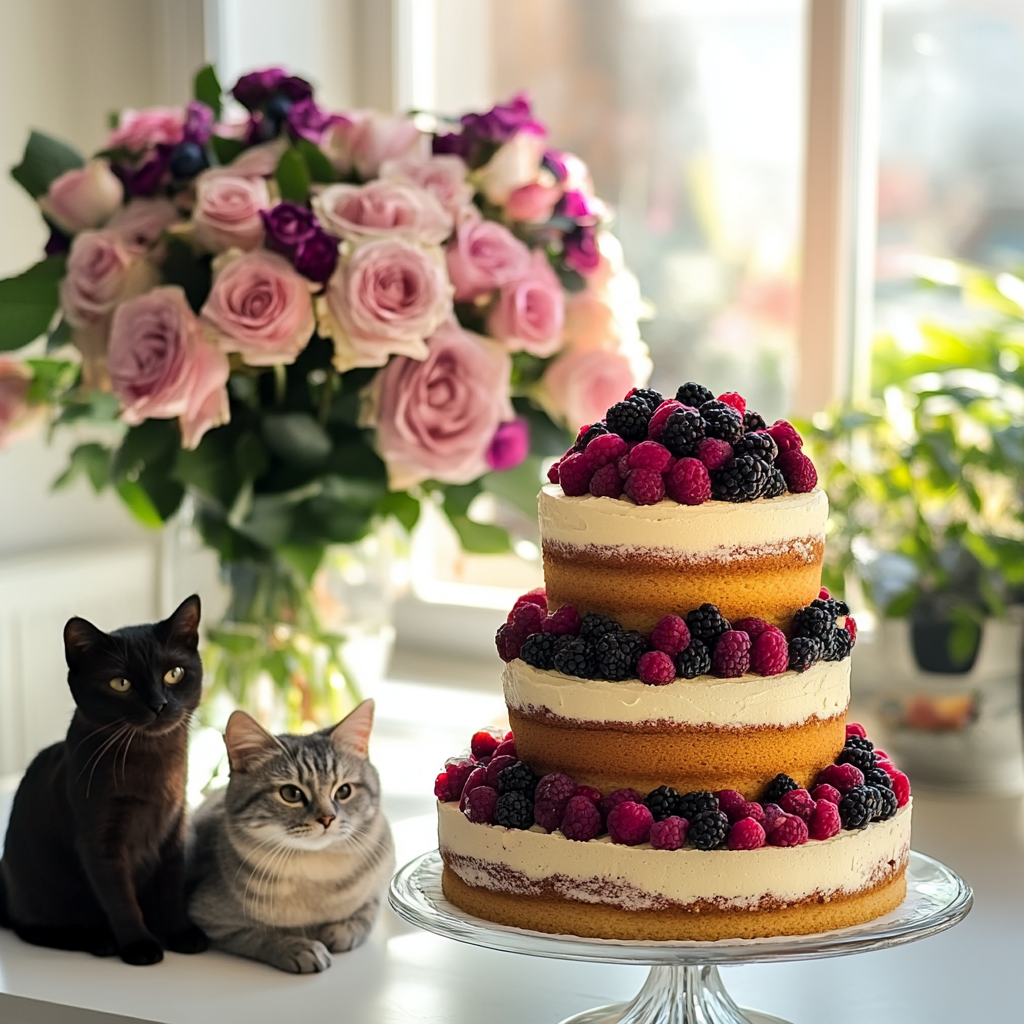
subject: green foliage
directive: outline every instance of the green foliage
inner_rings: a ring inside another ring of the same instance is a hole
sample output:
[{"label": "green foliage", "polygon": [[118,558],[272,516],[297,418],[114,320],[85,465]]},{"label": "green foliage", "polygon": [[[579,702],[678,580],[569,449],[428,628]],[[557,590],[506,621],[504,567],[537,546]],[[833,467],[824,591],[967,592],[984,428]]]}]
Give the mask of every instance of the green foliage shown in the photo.
[{"label": "green foliage", "polygon": [[80,444],[71,452],[67,469],[56,480],[53,485],[55,489],[63,489],[83,475],[88,479],[96,493],[100,493],[110,481],[110,471],[111,451],[98,443]]},{"label": "green foliage", "polygon": [[242,140],[214,135],[210,139],[210,145],[217,160],[220,165],[229,164],[245,150],[245,144]]},{"label": "green foliage", "polygon": [[9,351],[23,347],[45,333],[54,317],[59,303],[59,283],[65,272],[65,257],[45,258],[17,276],[0,280],[0,351]]},{"label": "green foliage", "polygon": [[31,404],[56,404],[71,388],[78,378],[79,368],[76,363],[65,360],[44,358],[25,360],[26,364],[33,374],[26,400]]},{"label": "green foliage", "polygon": [[184,240],[177,238],[170,238],[166,244],[166,254],[162,269],[165,284],[180,286],[194,312],[198,313],[209,294],[212,281],[211,260],[210,255],[198,255]]},{"label": "green foliage", "polygon": [[84,166],[84,160],[73,148],[58,140],[37,131],[32,131],[25,148],[21,163],[11,169],[11,177],[26,190],[33,199],[37,199],[45,194],[54,180],[67,171]]},{"label": "green foliage", "polygon": [[194,79],[193,93],[195,98],[213,110],[215,118],[219,120],[222,114],[222,88],[213,65],[206,65],[197,72]]},{"label": "green foliage", "polygon": [[303,159],[307,168],[312,181],[318,183],[334,183],[338,178],[333,166],[320,148],[308,140],[300,137],[295,144],[295,148]]},{"label": "green foliage", "polygon": [[503,553],[509,551],[511,546],[507,531],[495,525],[482,523],[472,520],[469,516],[469,508],[474,498],[483,492],[483,487],[480,481],[464,485],[449,485],[444,488],[443,509],[456,531],[464,549],[470,552],[485,554]]},{"label": "green foliage", "polygon": [[310,169],[301,151],[293,145],[282,154],[275,171],[275,178],[280,190],[282,199],[297,203],[304,204],[308,198],[312,179]]}]

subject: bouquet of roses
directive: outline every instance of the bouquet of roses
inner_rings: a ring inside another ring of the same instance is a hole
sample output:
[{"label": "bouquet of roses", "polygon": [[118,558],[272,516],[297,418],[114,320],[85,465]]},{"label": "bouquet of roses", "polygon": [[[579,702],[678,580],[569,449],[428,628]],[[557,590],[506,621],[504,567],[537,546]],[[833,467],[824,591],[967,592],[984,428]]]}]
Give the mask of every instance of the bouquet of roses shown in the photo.
[{"label": "bouquet of roses", "polygon": [[414,525],[421,501],[436,496],[469,550],[501,551],[509,542],[503,530],[469,519],[469,503],[499,474],[526,465],[525,484],[535,492],[540,460],[566,448],[566,431],[600,417],[607,405],[646,379],[651,367],[636,325],[640,299],[582,161],[550,147],[524,96],[453,122],[426,114],[398,117],[321,109],[308,82],[276,68],[245,75],[235,84],[228,112],[212,67],[196,76],[195,100],[185,108],[126,110],[114,119],[106,149],[87,160],[56,140],[34,132],[13,177],[35,198],[51,232],[43,261],[0,284],[0,350],[29,349],[20,360],[0,359],[0,436],[42,406],[53,410],[53,423],[106,424],[112,431],[75,448],[65,480],[85,472],[95,487],[114,486],[137,517],[154,526],[167,521],[190,493],[202,538],[228,563],[274,560],[310,578],[328,544],[358,540],[383,515]]}]

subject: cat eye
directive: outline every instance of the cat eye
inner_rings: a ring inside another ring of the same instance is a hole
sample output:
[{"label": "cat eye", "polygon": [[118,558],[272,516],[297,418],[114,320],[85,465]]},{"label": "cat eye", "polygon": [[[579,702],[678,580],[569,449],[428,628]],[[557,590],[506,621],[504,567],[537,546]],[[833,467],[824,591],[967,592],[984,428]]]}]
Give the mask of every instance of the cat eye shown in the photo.
[{"label": "cat eye", "polygon": [[306,799],[303,791],[294,785],[287,784],[280,787],[279,794],[286,803],[293,804],[304,803]]},{"label": "cat eye", "polygon": [[181,681],[185,673],[184,669],[181,667],[175,667],[166,672],[163,678],[165,683],[169,685],[173,685]]},{"label": "cat eye", "polygon": [[335,794],[335,799],[339,801],[344,801],[350,797],[352,792],[352,788],[350,784],[346,783],[339,787]]},{"label": "cat eye", "polygon": [[112,689],[119,693],[127,692],[131,687],[130,681],[121,677],[110,679],[109,685]]}]

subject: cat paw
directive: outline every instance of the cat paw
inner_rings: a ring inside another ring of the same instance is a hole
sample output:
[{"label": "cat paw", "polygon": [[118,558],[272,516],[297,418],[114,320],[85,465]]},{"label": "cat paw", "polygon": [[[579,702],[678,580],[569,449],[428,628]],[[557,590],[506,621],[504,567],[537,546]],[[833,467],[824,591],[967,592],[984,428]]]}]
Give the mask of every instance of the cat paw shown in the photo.
[{"label": "cat paw", "polygon": [[122,947],[118,951],[121,959],[127,964],[139,966],[155,964],[163,960],[164,952],[159,943],[154,938],[144,938],[130,943]]},{"label": "cat paw", "polygon": [[321,929],[320,935],[323,942],[332,953],[342,953],[350,951],[361,945],[366,939],[372,927],[372,921],[361,920],[357,918],[340,923],[329,925]]},{"label": "cat paw", "polygon": [[87,950],[93,955],[99,957],[109,957],[115,955],[119,952],[117,941],[112,931],[108,929],[96,929],[89,935]]},{"label": "cat paw", "polygon": [[170,951],[181,954],[197,954],[206,951],[209,947],[209,941],[205,933],[198,926],[190,925],[168,938],[167,947]]},{"label": "cat paw", "polygon": [[268,961],[280,969],[292,973],[304,974],[319,973],[329,968],[332,963],[331,957],[325,945],[320,941],[296,937],[285,941]]}]

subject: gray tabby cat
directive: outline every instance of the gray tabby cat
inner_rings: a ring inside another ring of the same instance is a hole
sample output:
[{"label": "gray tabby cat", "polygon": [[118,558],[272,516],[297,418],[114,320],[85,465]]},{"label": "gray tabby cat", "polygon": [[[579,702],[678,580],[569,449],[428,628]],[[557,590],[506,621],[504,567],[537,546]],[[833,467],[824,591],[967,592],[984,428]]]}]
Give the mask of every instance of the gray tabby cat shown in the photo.
[{"label": "gray tabby cat", "polygon": [[368,699],[334,728],[305,736],[285,735],[274,737],[243,711],[233,713],[224,734],[231,767],[229,786],[209,797],[193,818],[188,864],[188,906],[191,919],[201,926],[216,947],[296,973],[320,972],[331,966],[330,952],[345,952],[363,943],[378,914],[381,895],[395,867],[390,828],[381,810],[379,777],[367,756],[374,706]]}]

